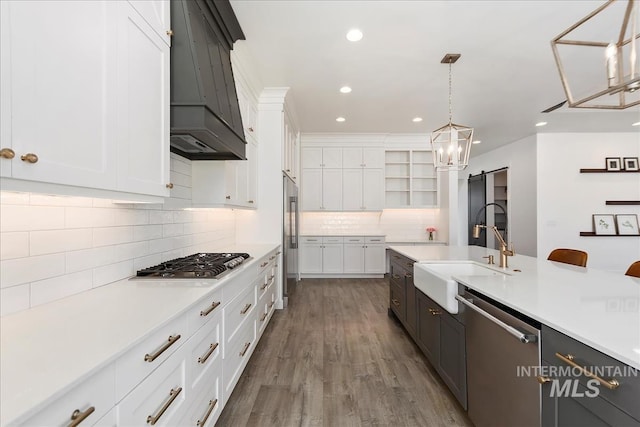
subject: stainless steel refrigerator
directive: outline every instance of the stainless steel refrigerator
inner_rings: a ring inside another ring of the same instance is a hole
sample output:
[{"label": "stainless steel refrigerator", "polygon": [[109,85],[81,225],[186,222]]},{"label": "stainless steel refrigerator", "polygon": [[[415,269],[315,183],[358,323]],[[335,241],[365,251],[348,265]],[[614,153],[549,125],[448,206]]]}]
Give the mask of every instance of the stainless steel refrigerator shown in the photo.
[{"label": "stainless steel refrigerator", "polygon": [[283,253],[283,301],[285,309],[288,306],[290,298],[295,292],[299,278],[298,248],[299,218],[298,188],[294,181],[283,171],[284,208],[283,211],[283,239],[282,243]]}]

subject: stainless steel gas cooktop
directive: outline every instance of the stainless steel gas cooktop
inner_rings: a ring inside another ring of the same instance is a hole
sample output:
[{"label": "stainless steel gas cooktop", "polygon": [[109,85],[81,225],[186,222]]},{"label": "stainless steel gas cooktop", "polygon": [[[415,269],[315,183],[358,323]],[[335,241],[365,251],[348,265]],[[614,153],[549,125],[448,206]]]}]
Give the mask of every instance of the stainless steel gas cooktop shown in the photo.
[{"label": "stainless steel gas cooktop", "polygon": [[137,271],[136,278],[209,278],[215,279],[218,278],[226,272],[240,265],[246,260],[250,258],[250,255],[245,253],[199,253],[167,261],[155,266],[147,268]]}]

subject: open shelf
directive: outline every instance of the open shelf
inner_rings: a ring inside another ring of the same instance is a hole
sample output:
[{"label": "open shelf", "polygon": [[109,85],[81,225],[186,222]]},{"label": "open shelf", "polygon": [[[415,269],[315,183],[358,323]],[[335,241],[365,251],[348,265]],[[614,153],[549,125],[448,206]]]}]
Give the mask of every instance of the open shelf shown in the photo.
[{"label": "open shelf", "polygon": [[640,205],[640,200],[631,200],[627,201],[617,200],[609,200],[605,201],[606,205]]},{"label": "open shelf", "polygon": [[620,234],[612,235],[599,235],[594,233],[596,232],[580,232],[580,236],[585,237],[640,237],[640,234],[636,235],[618,235]]},{"label": "open shelf", "polygon": [[610,171],[606,169],[602,169],[582,168],[584,169],[580,169],[580,173],[640,173],[640,171],[630,171],[626,170]]}]

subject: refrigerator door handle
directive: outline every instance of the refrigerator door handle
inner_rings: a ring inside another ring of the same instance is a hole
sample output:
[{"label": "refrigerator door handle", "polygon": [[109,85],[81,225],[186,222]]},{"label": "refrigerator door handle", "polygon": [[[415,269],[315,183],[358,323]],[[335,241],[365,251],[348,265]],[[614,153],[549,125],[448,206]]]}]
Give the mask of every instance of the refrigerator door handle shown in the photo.
[{"label": "refrigerator door handle", "polygon": [[[294,216],[293,221],[291,219],[289,222],[290,247],[294,249],[298,247],[297,236],[297,197],[290,197],[289,205],[290,211],[290,215]],[[296,230],[293,230],[295,226]]]}]

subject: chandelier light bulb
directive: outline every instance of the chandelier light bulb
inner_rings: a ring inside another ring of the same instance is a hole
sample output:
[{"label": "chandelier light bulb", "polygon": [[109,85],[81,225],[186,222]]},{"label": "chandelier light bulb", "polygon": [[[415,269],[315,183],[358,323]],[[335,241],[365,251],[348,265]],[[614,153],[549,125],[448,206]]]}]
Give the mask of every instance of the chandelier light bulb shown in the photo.
[{"label": "chandelier light bulb", "polygon": [[606,62],[607,70],[607,76],[609,83],[609,87],[615,85],[616,81],[617,56],[617,46],[611,42],[607,47],[605,51]]}]

